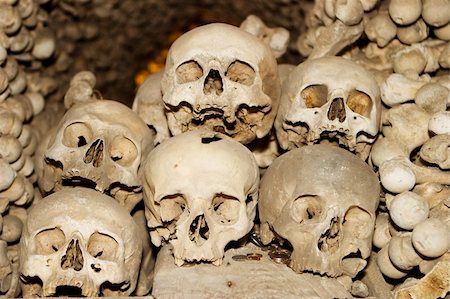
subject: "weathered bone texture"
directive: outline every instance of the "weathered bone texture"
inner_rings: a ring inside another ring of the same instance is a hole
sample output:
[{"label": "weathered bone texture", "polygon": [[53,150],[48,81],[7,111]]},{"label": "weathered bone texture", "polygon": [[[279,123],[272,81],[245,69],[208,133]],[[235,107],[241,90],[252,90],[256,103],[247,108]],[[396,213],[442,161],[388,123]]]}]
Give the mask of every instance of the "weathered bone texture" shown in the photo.
[{"label": "weathered bone texture", "polygon": [[[275,123],[275,128],[278,140],[282,148],[287,150],[306,145],[328,140],[335,141],[357,154],[364,160],[368,157],[370,147],[377,137],[380,125],[381,105],[379,90],[377,83],[369,72],[362,67],[349,60],[339,57],[327,57],[308,60],[292,70],[283,85],[281,103]],[[336,76],[336,70],[340,70],[339,76]]]},{"label": "weathered bone texture", "polygon": [[289,31],[284,28],[280,27],[274,28],[267,27],[262,20],[258,17],[254,15],[250,15],[241,23],[240,28],[254,35],[260,39],[264,42],[269,45],[272,50],[272,52],[276,58],[280,57],[286,52],[288,45],[290,36]]},{"label": "weathered bone texture", "polygon": [[290,242],[293,248],[290,265],[295,272],[312,272],[333,277],[345,275],[355,277],[366,265],[371,252],[372,238],[375,221],[375,210],[378,206],[380,189],[378,179],[370,167],[354,155],[340,148],[323,144],[308,146],[292,150],[278,157],[269,167],[261,181],[259,211],[261,222],[261,240],[266,244],[270,242],[275,234]]},{"label": "weathered bone texture", "polygon": [[78,288],[81,295],[86,296],[126,296],[131,294],[136,286],[142,254],[142,246],[139,229],[128,211],[111,198],[91,189],[78,187],[65,189],[52,194],[35,204],[29,211],[29,216],[25,226],[20,245],[21,262],[20,269],[22,293],[25,297],[36,296],[51,296],[60,294],[67,287]]},{"label": "weathered bone texture", "polygon": [[135,206],[142,198],[142,188],[138,174],[138,169],[141,163],[141,159],[153,148],[153,135],[144,122],[129,108],[118,102],[106,100],[95,100],[76,104],[68,110],[50,137],[43,157],[38,157],[44,160],[39,178],[39,186],[44,193],[53,192],[60,189],[64,186],[83,186],[93,188],[100,192],[105,193],[113,197],[131,212]]},{"label": "weathered bone texture", "polygon": [[[299,274],[294,272],[283,264],[273,262],[270,258],[267,251],[262,250],[249,242],[245,247],[231,248],[225,252],[224,263],[228,266],[216,267],[210,264],[199,264],[192,267],[176,267],[173,263],[173,258],[169,248],[164,247],[158,252],[155,281],[152,294],[156,298],[166,299],[171,298],[228,298],[236,297],[253,298],[352,298],[351,294],[347,291],[341,283],[334,279],[309,273]],[[234,260],[232,256],[249,254],[261,256],[260,260]]]},{"label": "weathered bone texture", "polygon": [[164,70],[158,72],[147,77],[143,83],[138,89],[132,105],[132,110],[137,113],[142,120],[151,128],[155,131],[155,138],[154,143],[155,145],[162,142],[170,137],[170,133],[165,112],[164,103],[162,99],[162,95],[160,83]]},{"label": "weathered bone texture", "polygon": [[195,130],[181,134],[169,139],[158,146],[151,152],[143,166],[144,201],[146,208],[146,216],[153,244],[157,246],[167,242],[172,245],[176,264],[181,267],[185,262],[206,261],[220,266],[224,255],[224,248],[230,241],[239,239],[245,236],[253,226],[258,197],[259,169],[251,152],[241,144],[227,136],[219,133],[202,130]]},{"label": "weathered bone texture", "polygon": [[268,134],[272,127],[277,111],[279,101],[280,89],[276,60],[268,45],[253,35],[237,27],[225,24],[217,23],[198,27],[184,34],[174,42],[169,51],[161,86],[170,132],[175,135],[197,128],[204,128],[223,133],[246,145],[257,138],[262,138]]}]

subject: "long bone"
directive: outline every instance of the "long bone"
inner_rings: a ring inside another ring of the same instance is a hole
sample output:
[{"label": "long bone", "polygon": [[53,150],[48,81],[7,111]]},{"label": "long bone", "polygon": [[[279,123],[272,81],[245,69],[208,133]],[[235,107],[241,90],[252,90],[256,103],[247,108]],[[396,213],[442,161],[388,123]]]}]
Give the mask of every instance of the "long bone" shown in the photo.
[{"label": "long bone", "polygon": [[433,182],[446,185],[450,185],[450,173],[441,171],[435,168],[430,168],[413,164],[407,157],[397,157],[384,162],[380,166],[380,180],[383,186],[389,191],[395,193],[400,193],[412,189],[415,184]]}]

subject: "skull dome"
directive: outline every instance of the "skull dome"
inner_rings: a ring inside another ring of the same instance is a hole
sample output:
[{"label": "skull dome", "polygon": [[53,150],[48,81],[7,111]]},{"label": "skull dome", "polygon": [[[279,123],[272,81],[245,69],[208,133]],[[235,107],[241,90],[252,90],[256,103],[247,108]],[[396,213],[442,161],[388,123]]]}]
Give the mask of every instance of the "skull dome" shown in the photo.
[{"label": "skull dome", "polygon": [[288,79],[284,81],[280,105],[275,124],[276,134],[282,148],[288,150],[308,144],[319,143],[324,140],[334,140],[359,156],[364,160],[368,157],[371,145],[375,140],[380,129],[381,104],[379,87],[373,75],[361,66],[350,60],[340,57],[325,57],[306,61],[297,66],[289,75]]},{"label": "skull dome", "polygon": [[144,201],[146,208],[146,215],[152,241],[158,247],[163,241],[172,244],[175,263],[179,266],[185,262],[198,261],[207,261],[217,265],[221,265],[225,247],[230,241],[242,238],[251,230],[256,211],[259,181],[259,169],[251,152],[243,145],[229,137],[220,133],[202,130],[194,130],[175,136],[160,144],[150,153],[143,166]]},{"label": "skull dome", "polygon": [[77,104],[67,111],[50,140],[44,155],[43,173],[38,176],[39,187],[46,193],[59,190],[64,186],[77,186],[90,187],[115,198],[130,211],[142,197],[141,191],[142,187],[137,173],[143,156],[153,148],[153,135],[145,123],[130,109],[119,102],[107,100],[99,100],[95,101]]},{"label": "skull dome", "polygon": [[228,24],[215,23],[198,27],[184,34],[174,42],[169,51],[164,74],[161,83],[161,88],[166,109],[169,129],[173,135],[198,128],[204,128],[223,133],[244,144],[248,144],[256,138],[261,138],[269,133],[276,115],[279,101],[280,89],[280,83],[277,70],[277,62],[270,49],[265,43],[249,33],[239,28]]},{"label": "skull dome", "polygon": [[331,145],[320,144],[298,148],[288,152],[277,158],[269,167],[261,181],[259,204],[259,212],[261,223],[261,240],[267,245],[275,234],[290,242],[293,248],[290,265],[295,272],[311,272],[336,278],[344,274],[353,277],[364,268],[371,251],[376,209],[378,205],[380,188],[377,177],[369,165],[348,151]]},{"label": "skull dome", "polygon": [[121,206],[113,199],[94,190],[80,187],[63,189],[46,197],[31,207],[23,232],[20,244],[20,269],[22,292],[25,297],[46,296],[55,296],[66,290],[78,291],[79,295],[86,296],[126,296],[132,293],[135,288],[142,254],[142,243],[138,228],[133,219],[125,208]]}]

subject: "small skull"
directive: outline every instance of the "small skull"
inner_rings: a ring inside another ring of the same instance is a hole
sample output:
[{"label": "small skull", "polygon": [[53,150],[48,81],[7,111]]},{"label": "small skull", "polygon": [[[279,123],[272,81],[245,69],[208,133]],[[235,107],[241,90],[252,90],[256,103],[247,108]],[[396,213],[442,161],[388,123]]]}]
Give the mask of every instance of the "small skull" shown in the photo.
[{"label": "small skull", "polygon": [[376,175],[369,166],[354,155],[343,149],[329,145],[320,144],[295,149],[284,154],[275,160],[267,170],[261,182],[259,208],[261,223],[261,240],[266,244],[270,242],[275,233],[282,238],[290,242],[293,248],[290,266],[295,272],[311,272],[336,278],[344,274],[353,277],[366,266],[366,259],[370,256],[375,219],[375,213],[379,200],[380,186]]},{"label": "small skull", "polygon": [[156,246],[160,246],[163,240],[172,244],[176,264],[180,266],[186,261],[208,261],[219,266],[222,262],[225,247],[230,241],[240,239],[251,230],[256,211],[259,180],[259,169],[251,152],[241,144],[225,135],[211,131],[195,130],[178,135],[162,143],[151,152],[143,166],[144,190],[144,199],[148,224],[152,241]]},{"label": "small skull", "polygon": [[118,102],[106,100],[98,100],[75,105],[67,111],[50,140],[44,155],[45,162],[43,166],[43,172],[38,181],[41,189],[46,193],[59,190],[64,186],[77,186],[90,187],[115,198],[130,211],[142,197],[141,191],[142,187],[137,173],[141,162],[141,157],[153,148],[153,136],[151,131],[141,119],[129,108]]},{"label": "small skull", "polygon": [[131,294],[135,288],[141,260],[142,244],[138,228],[133,219],[126,210],[110,197],[93,190],[80,187],[64,189],[48,196],[31,207],[20,243],[20,272],[22,292],[25,297],[68,295],[89,296],[126,296]]},{"label": "small skull", "polygon": [[189,31],[174,42],[169,51],[164,74],[161,83],[164,104],[166,108],[169,128],[173,135],[197,128],[204,128],[223,133],[244,144],[248,144],[256,138],[261,138],[268,134],[273,124],[279,103],[280,85],[277,70],[277,63],[269,47],[256,37],[249,33],[232,25],[222,24],[209,24]]},{"label": "small skull", "polygon": [[280,106],[275,125],[276,133],[282,148],[288,150],[305,145],[327,141],[336,142],[354,152],[364,160],[368,157],[371,145],[375,140],[380,128],[381,106],[379,87],[373,76],[361,66],[349,60],[339,57],[326,57],[306,61],[295,68],[284,83]]}]

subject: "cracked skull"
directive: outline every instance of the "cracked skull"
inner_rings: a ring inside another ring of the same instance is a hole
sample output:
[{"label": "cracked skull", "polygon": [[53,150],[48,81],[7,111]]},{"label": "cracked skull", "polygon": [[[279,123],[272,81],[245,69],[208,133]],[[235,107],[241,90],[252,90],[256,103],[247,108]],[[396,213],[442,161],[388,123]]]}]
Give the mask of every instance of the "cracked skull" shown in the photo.
[{"label": "cracked skull", "polygon": [[366,266],[366,259],[370,256],[375,219],[375,213],[379,200],[379,183],[376,175],[369,166],[354,155],[343,149],[329,145],[320,144],[308,146],[292,150],[277,158],[267,170],[261,182],[259,208],[261,223],[261,237],[264,244],[270,243],[275,234],[291,243],[293,249],[290,266],[295,272],[310,272],[333,277],[337,277],[344,274],[353,277]]},{"label": "cracked skull", "polygon": [[269,47],[256,37],[235,26],[217,23],[203,26],[194,29],[181,36],[170,48],[161,86],[168,119],[169,130],[174,135],[197,128],[206,128],[223,133],[244,144],[248,144],[256,138],[261,138],[268,134],[275,118],[279,102],[280,86],[277,70],[277,63]]},{"label": "cracked skull", "polygon": [[80,186],[92,188],[113,197],[130,211],[142,197],[142,187],[137,173],[142,159],[140,158],[153,148],[153,135],[144,122],[129,108],[118,102],[106,100],[100,100],[92,102],[79,104],[69,109],[59,124],[55,134],[51,138],[44,156],[43,174],[39,176],[39,185],[42,190],[47,193],[59,190],[64,186]]},{"label": "cracked skull", "polygon": [[77,187],[64,189],[48,196],[31,207],[20,243],[20,274],[22,290],[24,297],[71,295],[94,297],[102,295],[107,296],[128,296],[135,288],[141,260],[142,246],[138,228],[126,209],[108,196],[87,188]]},{"label": "cracked skull", "polygon": [[184,262],[199,261],[207,261],[219,266],[222,262],[225,247],[230,241],[242,238],[251,230],[256,211],[259,180],[259,169],[251,152],[243,145],[223,134],[204,130],[194,130],[176,136],[162,143],[151,152],[143,167],[144,185],[144,199],[148,224],[152,241],[158,247],[164,241],[172,244],[176,265],[181,266]]},{"label": "cracked skull", "polygon": [[381,106],[379,87],[373,76],[361,66],[349,60],[339,57],[326,57],[307,61],[297,66],[290,74],[284,84],[279,111],[275,123],[276,134],[282,148],[288,150],[305,145],[325,141],[336,142],[354,152],[364,160],[367,158],[371,145],[375,140],[380,128]]}]

